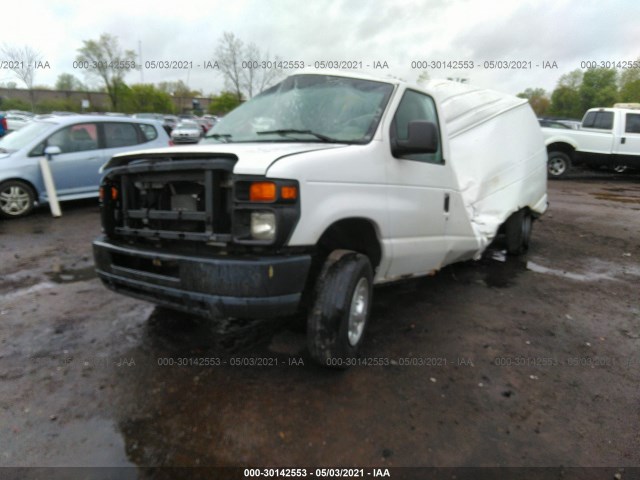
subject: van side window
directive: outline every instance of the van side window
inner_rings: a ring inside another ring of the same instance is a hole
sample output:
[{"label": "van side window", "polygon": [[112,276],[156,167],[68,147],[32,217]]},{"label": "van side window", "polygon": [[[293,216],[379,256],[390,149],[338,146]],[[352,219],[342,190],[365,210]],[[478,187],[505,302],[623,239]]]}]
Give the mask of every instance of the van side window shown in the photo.
[{"label": "van side window", "polygon": [[[408,127],[410,121],[417,120],[426,120],[435,123],[440,139],[439,125],[435,103],[432,98],[424,94],[411,90],[407,90],[404,94],[395,114],[391,127],[391,136],[392,142],[399,140],[407,140],[408,136]],[[400,156],[405,159],[438,164],[442,164],[443,162],[441,147],[441,142],[439,142],[438,151],[434,153],[426,154],[411,154]]]},{"label": "van side window", "polygon": [[625,133],[640,133],[640,114],[626,113],[625,129]]}]

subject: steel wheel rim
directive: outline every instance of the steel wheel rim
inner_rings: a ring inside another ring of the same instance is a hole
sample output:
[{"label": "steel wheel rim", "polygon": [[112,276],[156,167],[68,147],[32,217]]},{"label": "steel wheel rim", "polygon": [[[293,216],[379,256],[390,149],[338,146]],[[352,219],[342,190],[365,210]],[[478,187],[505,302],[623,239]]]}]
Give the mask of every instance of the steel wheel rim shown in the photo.
[{"label": "steel wheel rim", "polygon": [[368,280],[363,277],[358,282],[355,288],[351,301],[348,323],[348,338],[349,344],[353,347],[357,345],[361,338],[363,333],[367,315],[369,302],[369,287]]},{"label": "steel wheel rim", "polygon": [[566,167],[565,163],[562,159],[555,157],[557,158],[550,159],[549,162],[548,169],[551,174],[555,176],[557,175],[561,175],[565,171]]},{"label": "steel wheel rim", "polygon": [[0,194],[0,208],[5,214],[15,216],[25,213],[30,207],[30,194],[20,186],[14,185],[4,189]]}]

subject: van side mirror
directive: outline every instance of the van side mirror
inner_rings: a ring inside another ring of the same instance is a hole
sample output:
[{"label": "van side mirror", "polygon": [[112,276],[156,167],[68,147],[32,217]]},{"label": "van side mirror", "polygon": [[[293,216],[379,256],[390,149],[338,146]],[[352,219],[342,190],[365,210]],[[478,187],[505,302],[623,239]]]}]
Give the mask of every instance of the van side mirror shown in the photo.
[{"label": "van side mirror", "polygon": [[45,157],[49,160],[51,160],[54,155],[57,155],[62,153],[62,152],[59,146],[47,146],[44,150]]},{"label": "van side mirror", "polygon": [[393,153],[395,155],[400,155],[426,153],[433,153],[437,152],[439,143],[437,128],[433,122],[422,120],[414,120],[409,122],[408,127],[408,140],[397,140]]}]

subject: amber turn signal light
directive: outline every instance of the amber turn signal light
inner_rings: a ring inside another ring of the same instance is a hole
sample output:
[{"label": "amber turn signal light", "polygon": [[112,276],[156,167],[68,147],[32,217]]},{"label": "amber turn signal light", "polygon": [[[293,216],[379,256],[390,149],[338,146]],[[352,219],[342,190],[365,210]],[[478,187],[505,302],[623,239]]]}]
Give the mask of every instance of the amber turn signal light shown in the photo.
[{"label": "amber turn signal light", "polygon": [[[117,200],[118,196],[118,191],[115,187],[111,187],[110,189],[111,195],[111,199],[113,200]],[[99,190],[99,199],[100,201],[104,200],[105,192],[105,187],[100,187]]]},{"label": "amber turn signal light", "polygon": [[297,197],[297,187],[295,186],[284,186],[282,187],[281,188],[281,197],[282,199],[291,200],[295,200]]},{"label": "amber turn signal light", "polygon": [[271,202],[276,200],[276,187],[275,183],[271,182],[255,182],[250,185],[249,197],[250,201],[255,202]]}]

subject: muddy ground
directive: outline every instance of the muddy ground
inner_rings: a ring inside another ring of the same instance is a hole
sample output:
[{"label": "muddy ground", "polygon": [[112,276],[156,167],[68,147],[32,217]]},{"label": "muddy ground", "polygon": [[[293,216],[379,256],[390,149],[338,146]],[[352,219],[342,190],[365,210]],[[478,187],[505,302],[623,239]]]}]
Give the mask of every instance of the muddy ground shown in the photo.
[{"label": "muddy ground", "polygon": [[[100,230],[96,201],[63,203],[64,217],[53,220],[44,208],[27,219],[0,222],[0,466],[190,466],[201,465],[252,466],[592,466],[625,467],[640,466],[640,175],[614,176],[604,173],[577,174],[567,180],[549,182],[550,210],[535,226],[529,254],[519,259],[505,258],[497,245],[482,260],[448,267],[435,276],[376,289],[373,316],[362,356],[388,365],[355,367],[343,372],[316,367],[306,355],[304,334],[277,325],[243,326],[238,333],[232,326],[173,315],[150,304],[111,293],[94,277],[90,243]],[[234,364],[266,358],[272,366],[238,366]],[[205,357],[214,366],[176,365]]]}]

